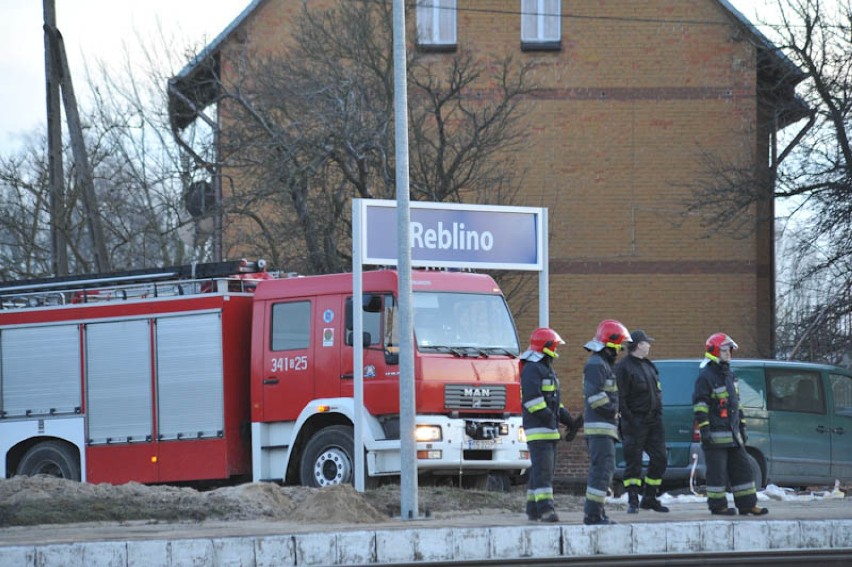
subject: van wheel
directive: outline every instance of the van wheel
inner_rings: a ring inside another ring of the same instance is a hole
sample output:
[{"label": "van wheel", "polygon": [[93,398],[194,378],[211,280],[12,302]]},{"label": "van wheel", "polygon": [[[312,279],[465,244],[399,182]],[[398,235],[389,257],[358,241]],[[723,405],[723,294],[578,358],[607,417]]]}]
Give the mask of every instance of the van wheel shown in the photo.
[{"label": "van wheel", "polygon": [[18,465],[16,475],[31,476],[42,474],[75,481],[81,481],[81,470],[78,458],[75,451],[65,443],[58,441],[45,441],[35,445],[26,452]]},{"label": "van wheel", "polygon": [[756,489],[759,490],[763,489],[765,487],[764,482],[764,477],[761,465],[757,458],[751,454],[747,454],[748,458],[749,464],[751,468],[755,484]]}]

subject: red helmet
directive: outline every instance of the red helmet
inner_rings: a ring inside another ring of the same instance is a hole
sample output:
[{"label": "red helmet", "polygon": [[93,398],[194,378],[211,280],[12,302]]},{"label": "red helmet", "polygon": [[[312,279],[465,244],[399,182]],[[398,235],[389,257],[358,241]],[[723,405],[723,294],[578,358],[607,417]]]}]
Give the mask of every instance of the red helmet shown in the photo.
[{"label": "red helmet", "polygon": [[630,333],[624,325],[618,321],[614,320],[604,320],[598,325],[594,339],[586,344],[586,348],[593,351],[598,351],[606,347],[613,348],[618,351],[622,348],[623,343],[631,341]]},{"label": "red helmet", "polygon": [[706,354],[715,357],[719,357],[721,348],[728,347],[732,350],[736,350],[738,347],[737,343],[730,337],[724,333],[719,332],[712,335],[706,340],[705,347]]},{"label": "red helmet", "polygon": [[556,350],[559,345],[566,343],[553,329],[547,328],[538,328],[532,332],[530,339],[530,344],[529,349],[538,352],[546,354],[552,357],[557,357]]}]

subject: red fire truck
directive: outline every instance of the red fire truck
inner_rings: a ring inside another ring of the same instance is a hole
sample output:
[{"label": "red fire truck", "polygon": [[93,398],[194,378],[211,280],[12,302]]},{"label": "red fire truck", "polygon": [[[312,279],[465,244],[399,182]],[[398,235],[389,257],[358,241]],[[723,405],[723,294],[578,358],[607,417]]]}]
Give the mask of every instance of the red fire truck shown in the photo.
[{"label": "red fire truck", "polygon": [[[44,473],[91,482],[164,482],[253,479],[319,486],[353,482],[354,442],[352,274],[278,277],[263,270],[263,264],[244,262],[225,262],[77,278],[52,278],[0,284],[0,471],[3,477]],[[503,295],[490,276],[470,273],[416,270],[412,277],[414,315],[417,464],[420,475],[453,475],[476,487],[496,478],[503,482],[530,466],[521,422],[517,332]],[[397,272],[377,269],[363,274],[363,312],[364,440],[368,483],[400,473]]]}]

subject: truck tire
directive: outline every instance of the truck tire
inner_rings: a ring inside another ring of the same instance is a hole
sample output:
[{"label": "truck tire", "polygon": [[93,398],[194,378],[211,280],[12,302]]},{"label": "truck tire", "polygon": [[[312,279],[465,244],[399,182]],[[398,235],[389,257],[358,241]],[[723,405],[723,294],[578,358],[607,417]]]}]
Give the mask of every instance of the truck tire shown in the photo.
[{"label": "truck tire", "polygon": [[352,427],[337,425],[322,429],[315,433],[306,445],[303,455],[300,468],[300,483],[307,487],[322,487],[354,483],[353,434]]},{"label": "truck tire", "polygon": [[18,465],[16,475],[31,476],[42,474],[75,481],[81,481],[81,472],[79,459],[75,451],[66,443],[54,440],[39,443],[30,448],[24,455]]}]

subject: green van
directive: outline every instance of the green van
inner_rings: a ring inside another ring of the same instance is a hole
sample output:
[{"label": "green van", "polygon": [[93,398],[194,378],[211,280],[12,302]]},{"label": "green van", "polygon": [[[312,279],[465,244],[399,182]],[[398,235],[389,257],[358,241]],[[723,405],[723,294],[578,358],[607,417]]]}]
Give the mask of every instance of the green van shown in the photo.
[{"label": "green van", "polygon": [[[770,360],[733,359],[731,365],[738,378],[741,403],[748,427],[747,451],[753,457],[752,466],[761,487],[769,483],[785,486],[832,485],[838,479],[842,482],[852,482],[852,371],[828,365]],[[664,479],[669,484],[688,482],[694,454],[697,456],[696,476],[699,481],[704,479],[703,455],[694,428],[692,397],[694,383],[698,373],[700,360],[658,360],[664,407],[663,416],[667,442],[668,466]],[[618,443],[616,459],[616,478],[623,478],[624,461],[622,446]]]}]

